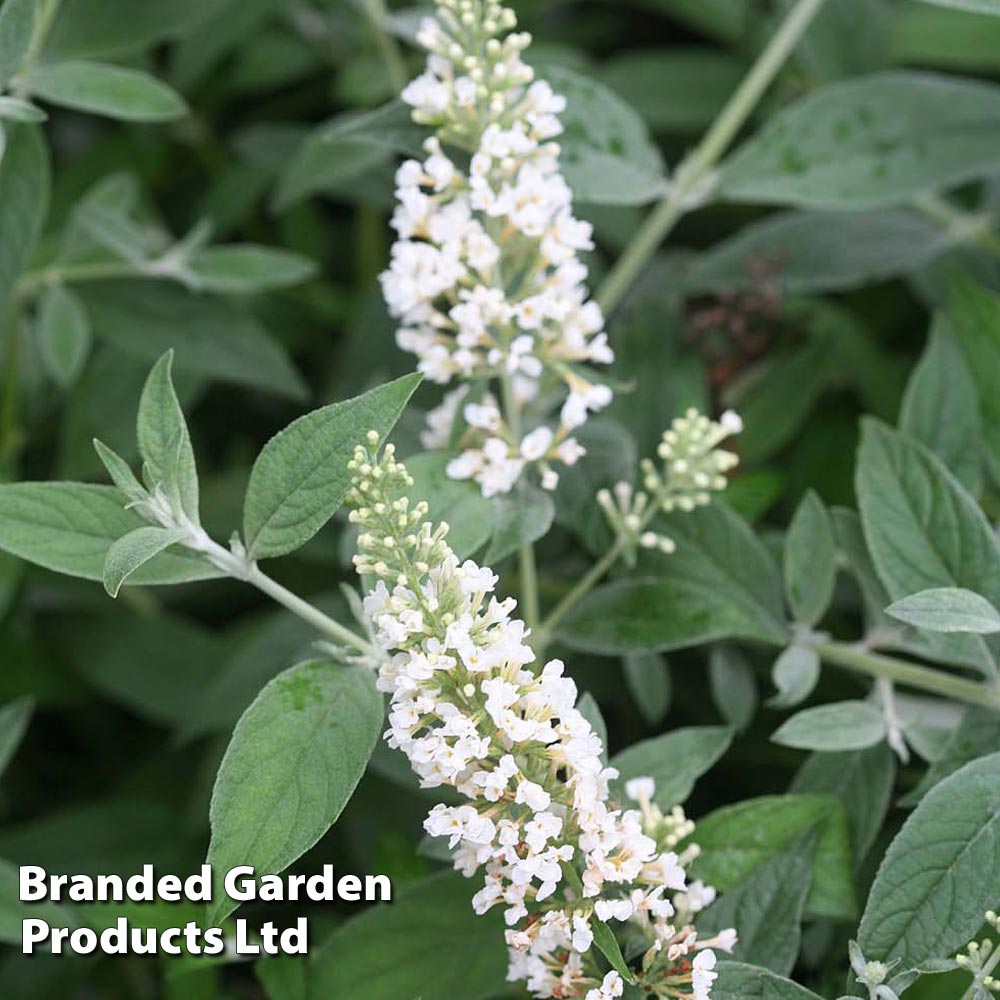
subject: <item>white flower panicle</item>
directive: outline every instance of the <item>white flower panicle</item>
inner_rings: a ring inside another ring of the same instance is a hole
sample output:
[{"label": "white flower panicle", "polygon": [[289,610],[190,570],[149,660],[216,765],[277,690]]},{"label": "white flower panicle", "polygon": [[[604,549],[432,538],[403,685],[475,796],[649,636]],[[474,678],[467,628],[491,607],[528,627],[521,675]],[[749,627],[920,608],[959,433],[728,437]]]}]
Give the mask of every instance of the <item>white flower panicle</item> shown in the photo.
[{"label": "white flower panicle", "polygon": [[447,525],[431,526],[425,503],[411,504],[405,493],[413,482],[389,445],[378,455],[378,435],[373,431],[352,458],[351,520],[360,527],[356,569],[378,579],[364,603],[377,643],[392,655],[379,670],[378,687],[391,696],[387,742],[405,752],[424,787],[453,786],[467,799],[461,806],[436,805],[424,824],[429,835],[448,838],[456,868],[470,877],[481,871],[484,882],[472,901],[477,914],[502,905],[506,918],[510,981],[524,981],[534,996],[581,1000],[621,997],[625,982],[594,949],[595,921],[628,925],[629,939],[644,942],[638,975],[644,989],[662,996],[708,998],[714,976],[715,948],[732,949],[735,932],[700,941],[690,919],[715,896],[708,887],[687,881],[684,866],[697,855],[697,847],[677,848],[694,828],[678,807],[665,816],[653,801],[655,787],[651,778],[628,782],[626,792],[639,806],[625,810],[611,803],[611,785],[618,773],[602,764],[602,741],[576,707],[577,688],[557,659],[530,670],[534,657],[525,623],[512,617],[516,601],[496,598],[497,576],[471,561],[460,562],[446,542]]},{"label": "white flower panicle", "polygon": [[[570,190],[559,170],[557,138],[565,102],[521,60],[531,37],[511,32],[517,22],[513,12],[492,0],[441,0],[435,17],[424,21],[417,38],[430,53],[426,71],[402,91],[416,121],[434,127],[436,134],[425,142],[426,159],[405,161],[397,173],[397,206],[392,223],[399,237],[381,282],[390,313],[401,321],[396,342],[419,357],[419,370],[433,382],[500,380],[513,407],[536,402],[536,427],[523,437],[519,420],[504,419],[496,401],[488,394],[464,405],[464,452],[448,467],[452,478],[477,480],[487,496],[509,491],[528,465],[539,468],[543,486],[554,489],[559,477],[554,465],[574,463],[584,452],[571,433],[612,400],[611,389],[591,379],[586,364],[613,362],[599,305],[587,299],[586,271],[577,254],[593,248],[591,226],[573,217]],[[464,395],[451,395],[431,417],[426,442],[439,446],[446,441]],[[543,409],[560,387],[561,414],[555,429],[543,424]]]},{"label": "white flower panicle", "polygon": [[[982,941],[972,941],[955,958],[956,964],[973,975],[973,986],[970,991],[976,1000],[985,999],[991,993],[1000,995],[1000,974],[994,975],[1000,965],[1000,943],[985,937]],[[1000,931],[1000,917],[994,909],[985,913],[985,922],[996,931]]]}]

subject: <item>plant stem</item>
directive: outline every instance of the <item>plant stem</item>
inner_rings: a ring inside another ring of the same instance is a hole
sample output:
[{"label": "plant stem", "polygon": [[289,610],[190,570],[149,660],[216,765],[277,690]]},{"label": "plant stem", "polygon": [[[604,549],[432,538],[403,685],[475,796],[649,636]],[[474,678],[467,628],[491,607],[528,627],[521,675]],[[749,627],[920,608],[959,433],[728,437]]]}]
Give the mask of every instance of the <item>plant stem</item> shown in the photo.
[{"label": "plant stem", "polygon": [[122,277],[138,276],[144,273],[141,268],[131,262],[105,262],[51,267],[37,271],[25,273],[17,284],[14,298],[23,300],[30,297],[49,285],[65,282],[71,283],[101,280]]},{"label": "plant stem", "polygon": [[976,705],[1000,709],[1000,685],[982,683],[955,676],[940,670],[925,667],[892,657],[870,652],[853,645],[834,642],[817,643],[813,648],[824,661],[872,676]]},{"label": "plant stem", "polygon": [[953,233],[964,242],[974,243],[1000,257],[1000,237],[992,231],[993,219],[991,215],[967,213],[957,208],[947,200],[931,193],[916,199],[913,203],[916,208],[938,223],[947,231]]},{"label": "plant stem", "polygon": [[387,13],[384,0],[364,0],[364,8],[369,20],[382,58],[386,65],[394,90],[398,92],[403,90],[409,81],[409,73],[400,47],[394,37],[385,30],[384,23]]},{"label": "plant stem", "polygon": [[711,173],[774,79],[826,0],[799,0],[699,144],[675,172],[665,197],[647,219],[602,285],[596,298],[605,314],[610,314],[618,305],[679,219],[692,208],[692,201],[705,183],[709,181]]}]

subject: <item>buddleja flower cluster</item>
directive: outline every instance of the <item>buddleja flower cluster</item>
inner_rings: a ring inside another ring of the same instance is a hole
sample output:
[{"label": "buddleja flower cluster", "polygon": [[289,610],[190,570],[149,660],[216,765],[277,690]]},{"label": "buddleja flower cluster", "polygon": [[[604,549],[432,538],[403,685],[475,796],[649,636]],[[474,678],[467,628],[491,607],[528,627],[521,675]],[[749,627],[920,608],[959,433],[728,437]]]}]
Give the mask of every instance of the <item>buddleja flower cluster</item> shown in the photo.
[{"label": "buddleja flower cluster", "polygon": [[413,481],[388,444],[378,455],[378,435],[373,432],[352,459],[351,520],[361,528],[355,565],[360,574],[378,579],[364,603],[378,644],[393,655],[380,667],[379,688],[391,696],[387,741],[406,754],[424,787],[454,786],[468,801],[460,806],[436,805],[424,824],[429,835],[448,838],[457,869],[471,877],[482,870],[485,879],[472,901],[478,915],[502,905],[506,917],[510,981],[524,981],[534,996],[606,1000],[623,995],[625,981],[619,971],[609,970],[594,947],[597,921],[628,925],[631,937],[641,939],[641,987],[662,996],[709,998],[718,948],[732,949],[736,932],[727,931],[710,940],[699,940],[691,918],[715,897],[711,888],[687,881],[685,866],[697,855],[697,847],[674,850],[694,829],[679,807],[665,816],[653,801],[654,783],[647,777],[628,782],[625,792],[640,808],[623,810],[611,803],[611,787],[618,773],[602,764],[603,742],[576,707],[577,688],[557,659],[534,671],[528,629],[513,616],[515,600],[496,597],[497,576],[471,561],[460,562],[446,542],[447,525],[431,526],[426,503],[411,504],[406,494]]},{"label": "buddleja flower cluster", "polygon": [[[557,464],[573,465],[584,452],[571,433],[613,398],[610,388],[594,381],[585,364],[613,362],[599,305],[587,299],[587,270],[576,255],[593,247],[591,226],[573,217],[570,190],[558,169],[560,116],[567,104],[521,60],[531,36],[514,32],[515,14],[492,0],[441,0],[435,17],[424,20],[417,39],[430,53],[426,71],[402,92],[415,120],[437,130],[425,145],[426,159],[405,161],[397,174],[397,206],[392,223],[399,236],[381,284],[391,314],[401,320],[397,344],[419,357],[419,370],[436,383],[464,381],[429,418],[425,447],[446,447],[460,409],[466,425],[462,454],[448,466],[452,478],[477,480],[486,496],[509,492],[529,464],[539,467],[543,487],[554,488],[558,481]],[[509,404],[519,408],[534,400],[549,402],[556,389],[562,405],[557,429],[540,424],[525,434],[487,389],[496,379],[506,386]]]}]

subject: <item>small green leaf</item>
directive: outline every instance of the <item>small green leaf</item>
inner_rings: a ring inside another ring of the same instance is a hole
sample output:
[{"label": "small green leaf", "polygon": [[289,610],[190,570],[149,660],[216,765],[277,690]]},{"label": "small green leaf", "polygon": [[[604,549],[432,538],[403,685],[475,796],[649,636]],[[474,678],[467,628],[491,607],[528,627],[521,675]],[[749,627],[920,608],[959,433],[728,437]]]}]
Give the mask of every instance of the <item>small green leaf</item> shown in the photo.
[{"label": "small green leaf", "polygon": [[[60,573],[97,581],[103,581],[106,554],[112,543],[145,523],[133,512],[124,508],[129,499],[114,488],[90,484],[53,482],[35,483],[0,484],[0,547],[14,555]],[[165,552],[136,572],[131,584],[173,584],[219,577],[220,573],[203,559],[191,554]]]},{"label": "small green leaf", "polygon": [[255,560],[283,555],[298,548],[319,531],[340,507],[351,483],[348,464],[357,445],[363,443],[369,430],[376,430],[384,441],[422,378],[415,373],[379,387],[353,399],[318,409],[295,421],[268,441],[254,463],[244,503],[244,533],[249,557]]},{"label": "small green leaf", "polygon": [[127,497],[133,500],[144,497],[146,491],[135,476],[127,462],[119,455],[98,439],[94,439],[93,443],[100,459],[116,487]]},{"label": "small green leaf", "polygon": [[775,708],[789,708],[799,704],[811,695],[819,679],[821,667],[819,656],[813,648],[793,644],[785,649],[775,661],[772,673],[772,679],[778,693],[769,700],[768,704]]},{"label": "small green leaf", "polygon": [[62,106],[127,121],[146,122],[162,122],[184,117],[188,111],[183,100],[174,90],[148,74],[137,70],[81,60],[42,66],[33,70],[24,80],[25,89],[35,97]]},{"label": "small green leaf", "polygon": [[[501,995],[506,987],[507,955],[504,945],[502,917],[497,907],[482,917],[475,916],[470,902],[476,886],[455,872],[442,872],[405,887],[392,904],[371,909],[336,928],[328,939],[315,948],[311,958],[308,997],[363,998],[367,1000],[400,1000],[405,997],[426,1000],[482,1000]],[[394,961],[386,962],[387,948],[391,949]]]},{"label": "small green leaf", "polygon": [[103,575],[104,586],[109,596],[116,598],[123,583],[135,572],[169,547],[183,540],[187,534],[186,529],[147,526],[134,530],[111,545],[106,556]]},{"label": "small green leaf", "polygon": [[703,851],[691,867],[692,875],[725,892],[746,880],[760,865],[819,825],[820,832],[813,861],[813,882],[806,908],[807,914],[835,919],[855,919],[856,905],[852,856],[847,821],[841,801],[829,795],[783,795],[751,799],[717,810],[699,821],[694,839]]},{"label": "small green leaf", "polygon": [[785,544],[784,574],[786,593],[796,621],[811,627],[818,622],[826,611],[832,598],[836,571],[836,555],[833,525],[826,508],[815,491],[809,490],[804,496],[792,519]]},{"label": "small green leaf", "polygon": [[626,982],[631,983],[635,981],[634,975],[625,960],[616,936],[607,923],[595,917],[589,921],[594,938],[594,944],[609,962],[614,970],[618,972]]},{"label": "small green leaf", "polygon": [[982,485],[981,464],[981,427],[976,384],[945,321],[939,317],[934,323],[927,346],[909,381],[901,409],[899,428],[922,442],[936,454],[971,493],[978,494]]},{"label": "small green leaf", "polygon": [[76,380],[85,363],[90,350],[92,335],[89,320],[80,300],[71,290],[61,285],[54,285],[47,288],[41,299],[39,320],[37,325],[40,353],[47,370],[54,380],[63,387],[68,386]]},{"label": "small green leaf", "polygon": [[34,31],[37,7],[37,0],[6,0],[0,8],[0,90],[19,69],[29,48]]},{"label": "small green leaf", "polygon": [[657,654],[638,652],[623,657],[623,669],[626,683],[635,703],[646,722],[652,726],[660,722],[666,714],[670,705],[672,690],[669,668],[665,659]]},{"label": "small green leaf", "polygon": [[678,729],[658,737],[632,745],[613,758],[612,764],[619,772],[621,789],[626,781],[639,777],[652,777],[656,783],[655,801],[665,810],[684,803],[692,791],[698,778],[704,774],[725,754],[733,739],[733,730],[727,727],[691,727]]},{"label": "small green leaf", "polygon": [[[278,874],[317,842],[337,819],[360,780],[377,741],[383,723],[383,706],[370,671],[357,667],[343,667],[321,661],[312,661],[287,669],[264,688],[236,726],[216,779],[210,812],[212,836],[207,859],[220,883],[225,873],[237,865],[252,865],[258,874]],[[210,907],[209,923],[218,924],[238,905],[218,890]]]},{"label": "small green leaf", "polygon": [[847,701],[807,709],[798,713],[784,723],[772,736],[772,742],[793,748],[820,751],[837,751],[865,749],[882,741],[885,736],[885,724],[882,712],[869,702],[857,701]]},{"label": "small green leaf", "polygon": [[210,247],[196,252],[186,263],[186,267],[195,277],[199,288],[212,292],[239,294],[255,293],[299,284],[315,276],[317,269],[315,262],[294,253],[278,248],[248,244]]},{"label": "small green leaf", "polygon": [[932,632],[953,633],[970,633],[985,635],[1000,633],[1000,611],[979,594],[960,588],[935,588],[911,595],[893,603],[886,610],[887,614],[914,627]]},{"label": "small green leaf", "polygon": [[722,165],[719,194],[735,200],[842,209],[865,209],[900,204],[916,196],[991,174],[1000,164],[1000,130],[990,126],[1000,124],[1000,87],[982,82],[914,72],[886,72],[839,82],[813,92],[782,111]]},{"label": "small green leaf", "polygon": [[22,697],[13,700],[0,707],[0,775],[2,775],[16,751],[26,731],[34,709],[34,700],[28,697]]},{"label": "small green leaf", "polygon": [[712,647],[709,663],[710,683],[714,700],[725,720],[739,731],[746,729],[753,717],[758,703],[757,683],[752,668],[743,655],[736,647],[723,644]]},{"label": "small green leaf", "polygon": [[1000,870],[1000,753],[972,762],[933,788],[916,808],[890,846],[876,876],[857,937],[865,959],[887,962],[899,959],[901,973],[928,960],[951,957],[976,935],[982,925],[984,912],[996,905],[996,872]]},{"label": "small green leaf", "polygon": [[162,356],[152,368],[145,384],[139,404],[137,420],[137,434],[140,453],[144,463],[143,472],[149,489],[159,488],[195,524],[199,524],[199,489],[195,458],[185,418],[173,385],[171,371],[174,356],[172,351]]},{"label": "small green leaf", "polygon": [[14,123],[41,123],[47,119],[46,112],[27,101],[7,96],[0,96],[0,118]]}]

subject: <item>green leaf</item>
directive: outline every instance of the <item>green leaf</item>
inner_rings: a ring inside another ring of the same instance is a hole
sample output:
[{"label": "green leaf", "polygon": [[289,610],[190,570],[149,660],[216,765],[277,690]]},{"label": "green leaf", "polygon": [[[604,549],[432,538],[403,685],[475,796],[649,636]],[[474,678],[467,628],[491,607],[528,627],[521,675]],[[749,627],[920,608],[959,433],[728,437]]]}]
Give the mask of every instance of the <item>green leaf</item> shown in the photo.
[{"label": "green leaf", "polygon": [[942,6],[929,6],[937,0],[925,0],[925,4],[913,3],[900,8],[896,15],[892,40],[892,56],[898,65],[919,65],[974,73],[989,72],[997,67],[1000,56],[1000,23],[993,16],[983,13],[974,13]]},{"label": "green leaf", "polygon": [[[361,778],[379,736],[383,720],[383,706],[370,671],[357,667],[340,667],[324,661],[311,661],[288,669],[270,682],[238,722],[217,775],[210,812],[212,835],[208,856],[219,884],[226,872],[238,865],[252,865],[258,874],[278,874],[318,841],[339,816]],[[209,912],[209,923],[219,924],[237,905],[219,890]]]},{"label": "green leaf", "polygon": [[594,916],[590,923],[594,938],[594,945],[608,961],[614,970],[618,972],[627,983],[635,982],[635,978],[628,964],[625,960],[616,936],[607,923]]},{"label": "green leaf", "polygon": [[41,231],[47,213],[50,183],[48,154],[38,127],[29,125],[5,126],[7,134],[7,148],[0,162],[0,314],[6,315],[9,309],[9,297],[26,264]]},{"label": "green leaf", "polygon": [[544,75],[555,91],[567,99],[567,107],[561,118],[565,131],[560,137],[561,156],[560,161],[564,174],[577,200],[594,204],[633,205],[645,204],[662,196],[666,188],[663,163],[659,152],[650,139],[645,123],[627,103],[602,84],[562,66],[546,66]]},{"label": "green leaf", "polygon": [[599,68],[600,80],[617,93],[635,109],[653,129],[668,132],[695,132],[707,128],[739,83],[745,71],[745,64],[739,58],[709,47],[678,47],[633,50],[616,56]]},{"label": "green leaf", "polygon": [[664,658],[656,654],[639,652],[627,655],[623,659],[623,668],[626,684],[635,703],[646,722],[652,727],[661,721],[670,707],[672,688],[669,668]]},{"label": "green leaf", "polygon": [[803,98],[779,114],[743,146],[721,167],[720,195],[736,200],[841,209],[863,209],[903,203],[917,195],[994,173],[1000,161],[1000,109],[1000,86],[916,72],[889,72],[832,84]]},{"label": "green leaf", "polygon": [[573,648],[612,655],[643,651],[664,651],[722,638],[740,637],[780,643],[786,638],[778,574],[771,558],[743,520],[720,503],[688,513],[657,518],[653,526],[675,540],[678,550],[670,556],[645,556],[641,565],[662,578],[615,581],[598,588],[576,606],[559,627],[559,638]]},{"label": "green leaf", "polygon": [[[126,499],[116,488],[78,483],[53,482],[0,485],[0,549],[56,572],[101,582],[107,551],[115,541],[145,524],[134,512],[125,509]],[[165,552],[132,575],[131,584],[172,584],[215,578],[221,575],[214,567],[195,555]]]},{"label": "green leaf", "polygon": [[984,598],[974,592],[960,588],[937,588],[920,592],[895,602],[886,609],[887,614],[914,627],[928,631],[948,633],[972,633],[982,635],[1000,633],[1000,611]]},{"label": "green leaf", "polygon": [[953,275],[949,289],[947,312],[955,336],[966,362],[968,370],[977,385],[982,430],[994,480],[1000,484],[1000,395],[995,390],[1000,381],[1000,296],[963,277]]},{"label": "green leaf", "polygon": [[384,442],[421,379],[415,373],[379,387],[353,399],[314,410],[291,424],[268,441],[254,463],[244,503],[244,534],[249,557],[255,560],[279,556],[295,550],[318,532],[339,508],[351,484],[348,464],[357,445],[363,443],[369,430],[376,430]]},{"label": "green leaf", "polygon": [[972,494],[978,494],[981,488],[981,429],[976,386],[960,350],[943,320],[939,317],[934,323],[927,346],[908,384],[901,410],[899,423],[900,429],[922,442],[936,454]]},{"label": "green leaf", "polygon": [[307,983],[308,965],[305,957],[280,955],[264,957],[255,963],[254,972],[264,989],[268,1000],[307,1000]]},{"label": "green leaf", "polygon": [[[995,605],[1000,603],[1000,544],[976,502],[953,477],[936,456],[915,441],[870,419],[864,421],[857,469],[856,486],[864,530],[873,561],[892,601],[921,591],[941,587],[959,587],[977,592]],[[968,664],[991,676],[994,671],[993,659],[979,636],[924,634],[930,648],[954,662]]]},{"label": "green leaf", "polygon": [[2,88],[19,69],[28,51],[34,30],[36,16],[37,0],[7,0],[0,8],[0,88]]},{"label": "green leaf", "polygon": [[382,107],[367,113],[338,116],[309,134],[289,161],[280,178],[276,200],[277,207],[282,210],[315,193],[337,188],[387,160],[393,153],[419,157],[429,130],[412,122],[412,108],[397,99]]},{"label": "green leaf", "polygon": [[925,0],[923,1],[941,6],[975,13],[1000,15],[1000,0]]},{"label": "green leaf", "polygon": [[[497,907],[481,918],[473,913],[470,900],[476,886],[454,872],[445,872],[408,886],[391,905],[382,905],[346,922],[313,952],[308,995],[318,997],[363,997],[367,1000],[399,1000],[403,997],[425,1000],[485,1000],[503,992],[508,961],[503,942],[503,921]],[[394,961],[385,961],[389,953]]]},{"label": "green leaf", "polygon": [[219,9],[225,6],[226,0],[145,0],[138,5],[130,0],[64,0],[43,51],[46,61],[71,58],[121,55],[145,49],[163,40],[178,38]]},{"label": "green leaf", "polygon": [[155,78],[141,71],[81,60],[36,67],[23,81],[25,89],[32,95],[57,105],[126,121],[145,122],[162,122],[184,117],[188,109],[180,95]]},{"label": "green leaf", "polygon": [[454,481],[447,474],[448,457],[440,453],[428,452],[413,456],[406,461],[406,466],[415,482],[409,493],[416,499],[426,501],[429,506],[429,517],[432,522],[447,522],[450,527],[448,542],[460,559],[470,555],[493,536],[501,509],[495,503],[484,498],[478,485],[470,481]]},{"label": "green leaf", "polygon": [[602,747],[602,761],[606,764],[608,756],[608,736],[606,723],[600,708],[596,700],[590,692],[584,692],[577,704],[577,709],[601,741]]},{"label": "green leaf", "polygon": [[[504,558],[516,552],[521,546],[533,543],[547,534],[555,515],[555,508],[551,494],[522,479],[511,493],[493,498],[493,534],[481,560],[486,565],[494,565]],[[460,523],[459,530],[464,530]]]},{"label": "green leaf", "polygon": [[887,852],[873,884],[857,939],[866,959],[887,962],[899,959],[902,972],[929,960],[950,957],[976,935],[983,922],[983,913],[996,904],[996,881],[991,875],[1000,869],[1000,753],[970,763],[931,790],[909,818]]},{"label": "green leaf", "polygon": [[811,627],[818,623],[828,608],[833,595],[836,570],[834,531],[832,521],[822,501],[813,489],[805,494],[792,519],[785,542],[784,561],[784,574],[786,593],[796,621]]},{"label": "green leaf", "polygon": [[219,297],[199,296],[175,284],[143,280],[97,281],[79,289],[96,333],[126,354],[153,362],[173,348],[177,368],[229,382],[254,387],[297,399],[305,398],[307,388],[285,353],[255,318]]},{"label": "green leaf", "polygon": [[760,864],[744,882],[728,891],[708,909],[699,922],[699,930],[709,937],[726,928],[737,928],[739,937],[732,957],[766,968],[779,975],[789,975],[797,959],[801,940],[801,922],[813,875],[813,863],[817,839],[815,831],[808,832]]},{"label": "green leaf", "polygon": [[16,866],[5,860],[0,860],[0,942],[20,947],[22,939],[22,921],[28,919],[42,919],[52,927],[67,927],[74,928],[79,924],[69,909],[63,906],[48,902],[24,903],[19,900],[19,872]]},{"label": "green leaf", "polygon": [[7,96],[0,96],[0,119],[5,119],[12,122],[26,123],[30,124],[44,122],[47,118],[46,112],[27,101]]},{"label": "green leaf", "polygon": [[820,659],[815,650],[810,647],[792,644],[779,655],[774,664],[772,672],[772,679],[778,693],[769,700],[768,704],[775,708],[788,708],[799,704],[809,697],[818,682],[821,670]]},{"label": "green leaf", "polygon": [[694,839],[702,847],[702,853],[692,866],[692,874],[725,892],[743,882],[763,863],[821,824],[814,860],[813,882],[806,909],[808,915],[833,919],[853,919],[856,911],[853,865],[846,816],[839,800],[827,795],[785,795],[756,798],[717,810],[699,821]]},{"label": "green leaf", "polygon": [[871,849],[881,828],[889,807],[896,771],[895,756],[886,744],[881,744],[864,750],[835,753],[816,753],[807,758],[795,777],[788,791],[797,794],[817,793],[835,795],[842,801],[847,815],[855,864],[859,866]]},{"label": "green leaf", "polygon": [[882,712],[869,702],[857,701],[846,701],[810,708],[798,713],[784,723],[771,737],[773,742],[793,748],[820,751],[840,751],[865,749],[882,741],[885,736],[885,724]]},{"label": "green leaf", "polygon": [[242,294],[255,293],[299,284],[315,276],[317,269],[315,262],[297,254],[278,248],[248,244],[210,247],[199,251],[186,262],[186,269],[196,277],[198,287],[212,292]]},{"label": "green leaf", "polygon": [[34,710],[34,700],[28,697],[22,697],[13,700],[0,707],[0,776],[4,772],[15,753],[26,731]]},{"label": "green leaf", "polygon": [[760,268],[767,268],[767,281],[792,294],[850,290],[923,268],[954,244],[954,239],[940,225],[914,212],[901,209],[876,212],[846,212],[796,211],[777,213],[755,222],[694,258],[682,277],[685,287],[694,293],[759,288]]},{"label": "green leaf", "polygon": [[37,328],[41,358],[48,372],[59,385],[66,387],[75,381],[83,367],[90,351],[92,336],[89,320],[80,300],[71,290],[61,285],[52,285],[47,288],[41,297],[39,318]]},{"label": "green leaf", "polygon": [[165,528],[149,526],[136,529],[113,543],[108,550],[104,567],[103,580],[105,589],[111,598],[116,598],[122,585],[138,570],[171,546],[183,540],[187,535],[187,530],[182,528]]},{"label": "green leaf", "polygon": [[628,780],[639,777],[652,777],[656,783],[655,801],[665,810],[684,803],[692,791],[698,778],[704,774],[725,754],[733,739],[733,730],[727,727],[691,727],[678,729],[658,737],[635,744],[615,756],[611,763],[620,773],[620,788]]},{"label": "green leaf", "polygon": [[150,490],[160,489],[173,505],[181,509],[194,524],[199,524],[199,489],[195,458],[185,418],[173,385],[171,371],[174,352],[168,351],[153,366],[145,384],[138,407],[137,432],[139,451],[143,461],[143,475]]},{"label": "green leaf", "polygon": [[820,1000],[818,995],[792,981],[774,974],[760,967],[736,962],[726,961],[718,964],[717,968],[719,979],[713,984],[712,995],[715,1000]]},{"label": "green leaf", "polygon": [[146,493],[145,489],[139,482],[128,463],[119,455],[98,439],[94,439],[93,443],[98,456],[116,487],[130,500],[143,498]]},{"label": "green leaf", "polygon": [[723,644],[712,647],[709,663],[710,683],[714,700],[725,720],[739,731],[745,730],[752,720],[758,704],[757,686],[753,670],[741,652],[735,647]]}]

